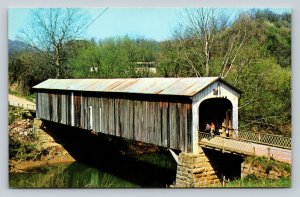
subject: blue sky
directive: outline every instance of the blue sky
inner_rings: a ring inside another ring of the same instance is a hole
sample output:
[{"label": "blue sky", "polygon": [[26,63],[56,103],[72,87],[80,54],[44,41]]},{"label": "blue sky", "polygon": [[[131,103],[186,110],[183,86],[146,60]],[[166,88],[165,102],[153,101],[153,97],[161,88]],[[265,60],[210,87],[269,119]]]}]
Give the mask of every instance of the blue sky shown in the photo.
[{"label": "blue sky", "polygon": [[[93,23],[87,30],[85,37],[86,39],[94,38],[97,40],[112,37],[117,37],[126,35],[143,37],[149,39],[153,39],[158,41],[165,40],[172,37],[172,29],[174,29],[180,19],[180,14],[185,10],[182,8],[109,8],[106,12]],[[8,25],[8,38],[15,41],[21,29],[30,22],[30,12],[31,8],[9,8]],[[86,8],[84,9],[90,17],[92,19],[96,18],[105,8]],[[291,11],[290,9],[277,8],[272,10],[277,13],[283,13],[281,12]],[[247,8],[243,9],[231,9],[227,11],[236,13],[242,10],[247,10]]]}]

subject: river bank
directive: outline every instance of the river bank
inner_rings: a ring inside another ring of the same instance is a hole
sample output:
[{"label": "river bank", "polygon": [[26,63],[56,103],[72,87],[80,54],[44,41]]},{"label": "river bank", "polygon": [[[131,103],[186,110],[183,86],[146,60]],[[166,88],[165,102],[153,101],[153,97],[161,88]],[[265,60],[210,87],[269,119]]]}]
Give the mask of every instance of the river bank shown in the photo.
[{"label": "river bank", "polygon": [[9,106],[9,117],[10,121],[9,130],[9,172],[22,172],[35,167],[51,164],[74,162],[78,160],[93,164],[99,163],[99,160],[96,149],[100,151],[102,155],[106,155],[106,157],[116,157],[111,159],[113,160],[120,157],[118,155],[133,158],[138,155],[146,153],[150,153],[158,151],[168,151],[166,150],[161,150],[156,146],[133,141],[128,142],[127,140],[114,138],[108,137],[110,136],[101,135],[75,128],[67,127],[63,125],[54,124],[47,122],[42,123],[41,120],[33,118],[28,111],[20,108]]},{"label": "river bank", "polygon": [[40,128],[41,124],[41,120],[34,120],[32,116],[25,110],[15,107],[10,107],[10,117],[11,123],[9,126],[9,172],[22,172],[35,167],[50,164],[69,162],[74,162],[75,160],[63,147],[63,146],[55,141],[51,136],[46,133]]}]

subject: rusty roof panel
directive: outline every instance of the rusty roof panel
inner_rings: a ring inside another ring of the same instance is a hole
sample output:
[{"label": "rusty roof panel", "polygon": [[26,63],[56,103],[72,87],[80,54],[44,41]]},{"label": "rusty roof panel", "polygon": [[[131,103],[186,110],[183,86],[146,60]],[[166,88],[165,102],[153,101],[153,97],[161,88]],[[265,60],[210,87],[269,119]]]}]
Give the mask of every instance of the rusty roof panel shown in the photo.
[{"label": "rusty roof panel", "polygon": [[33,87],[33,88],[38,89],[64,90],[77,91],[102,92],[132,93],[149,94],[169,95],[192,96],[199,92],[210,84],[220,79],[217,77],[204,77],[200,78],[130,78],[108,79],[49,79]]}]

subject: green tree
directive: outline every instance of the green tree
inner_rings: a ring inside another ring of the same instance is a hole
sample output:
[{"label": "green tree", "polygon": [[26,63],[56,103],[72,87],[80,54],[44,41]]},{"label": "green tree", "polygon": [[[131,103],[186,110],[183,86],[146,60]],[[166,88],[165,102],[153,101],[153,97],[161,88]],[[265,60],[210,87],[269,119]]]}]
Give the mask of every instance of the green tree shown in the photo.
[{"label": "green tree", "polygon": [[240,103],[240,109],[239,109],[241,118],[240,127],[242,128],[258,128],[280,134],[290,134],[288,129],[284,127],[291,123],[291,70],[287,68],[281,68],[276,62],[274,58],[266,58],[257,61],[247,70],[236,86],[242,90],[243,94]]},{"label": "green tree", "polygon": [[16,82],[17,86],[17,90],[19,94],[26,95],[30,95],[31,87],[41,81],[51,77],[56,71],[51,67],[47,67],[46,63],[45,63],[43,54],[37,51],[26,50],[14,54],[10,54],[9,59],[9,82],[12,83]]},{"label": "green tree", "polygon": [[137,72],[137,68],[145,65],[149,62],[155,62],[156,52],[158,50],[157,43],[155,42],[142,39],[132,39],[128,37],[124,37],[120,38],[111,38],[102,40],[98,43],[93,42],[89,47],[82,49],[78,55],[72,59],[70,64],[73,66],[73,71],[74,77],[79,78],[101,78],[124,77],[139,77],[143,75],[143,74],[147,75],[149,73],[141,73]]},{"label": "green tree", "polygon": [[289,13],[277,14],[267,9],[263,10],[256,9],[251,11],[252,18],[263,26],[264,26],[264,34],[266,35],[267,43],[267,49],[269,53],[275,57],[279,65],[283,67],[291,67],[291,14]]}]

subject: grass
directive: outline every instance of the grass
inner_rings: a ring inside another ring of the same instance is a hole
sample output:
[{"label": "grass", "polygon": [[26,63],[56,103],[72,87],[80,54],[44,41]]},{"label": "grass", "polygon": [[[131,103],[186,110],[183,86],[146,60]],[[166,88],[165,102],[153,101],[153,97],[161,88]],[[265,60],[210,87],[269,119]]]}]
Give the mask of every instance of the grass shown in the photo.
[{"label": "grass", "polygon": [[34,103],[35,103],[35,94],[34,93],[27,96],[22,95],[17,92],[13,90],[9,89],[9,94],[14,95],[19,97],[24,98]]},{"label": "grass", "polygon": [[274,169],[278,169],[279,171],[283,171],[289,174],[291,174],[291,165],[276,161],[271,159],[267,159],[266,157],[250,156],[248,156],[245,161],[247,163],[249,163],[254,166],[261,166],[265,171],[267,174],[270,170]]},{"label": "grass", "polygon": [[45,149],[40,149],[37,143],[33,143],[27,144],[17,139],[10,138],[9,141],[9,159],[22,160],[20,161],[29,160],[40,160],[43,155],[47,155],[48,153],[49,152]]},{"label": "grass", "polygon": [[272,188],[277,187],[282,188],[291,187],[291,165],[280,162],[274,161],[275,160],[270,160],[264,157],[251,156],[247,157],[246,157],[244,162],[251,164],[253,166],[258,166],[267,174],[272,170],[283,172],[283,176],[277,179],[272,179],[265,177],[258,177],[253,174],[247,176],[242,179],[238,180],[234,180],[227,183],[226,183],[224,187],[232,187],[253,188],[258,188],[256,187],[265,188]]},{"label": "grass", "polygon": [[230,182],[225,185],[225,187],[229,187],[229,188],[233,187],[246,188],[258,188],[256,187],[265,188],[272,188],[277,187],[282,188],[287,187],[291,187],[291,177],[281,177],[281,178],[277,180],[275,179],[257,178],[256,176],[252,175],[248,176],[246,176],[246,177],[240,180],[235,180]]},{"label": "grass", "polygon": [[30,101],[34,103],[35,103],[35,94],[30,94],[30,95],[23,97]]},{"label": "grass", "polygon": [[13,123],[14,121],[22,119],[27,119],[27,118],[31,119],[32,117],[28,110],[18,107],[12,106],[8,106],[8,108],[9,114],[8,112],[9,118],[8,116],[9,121],[9,125]]}]

